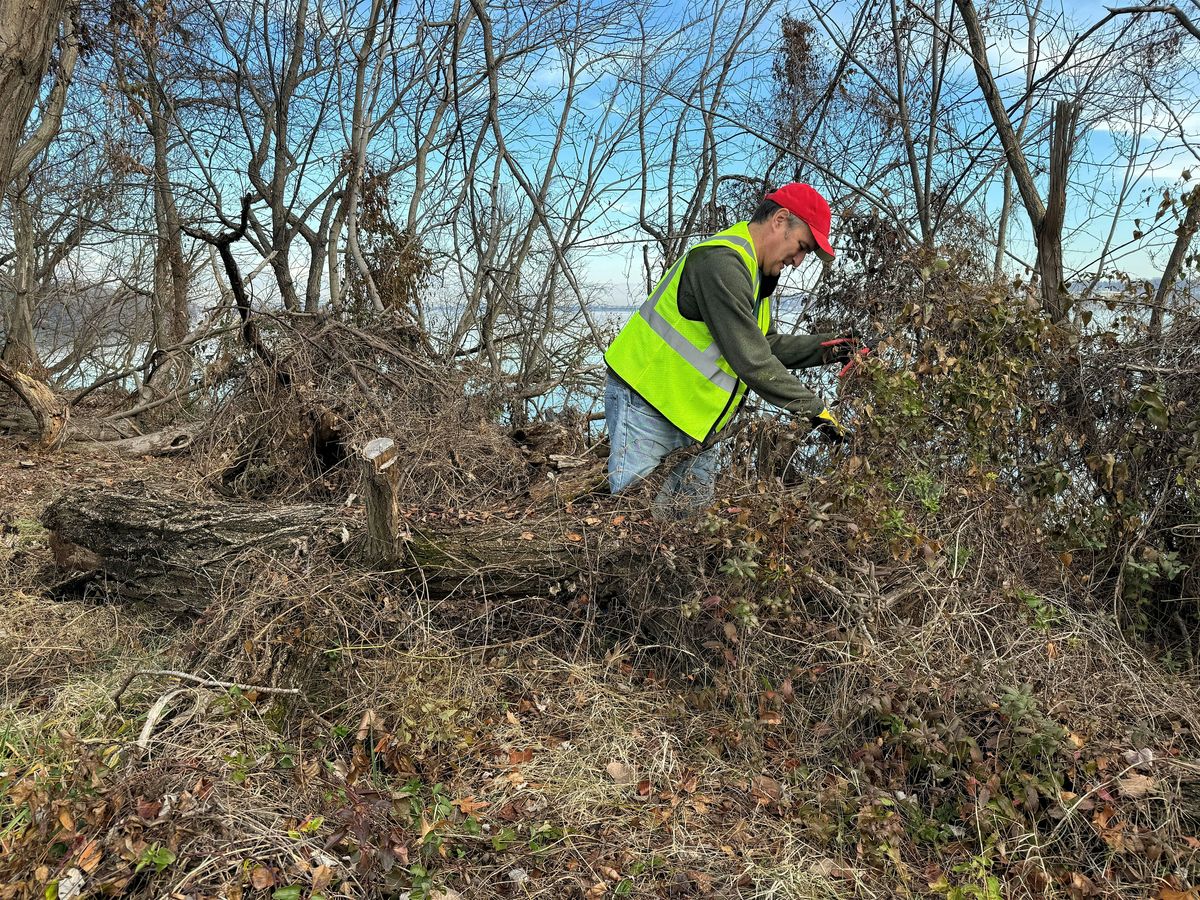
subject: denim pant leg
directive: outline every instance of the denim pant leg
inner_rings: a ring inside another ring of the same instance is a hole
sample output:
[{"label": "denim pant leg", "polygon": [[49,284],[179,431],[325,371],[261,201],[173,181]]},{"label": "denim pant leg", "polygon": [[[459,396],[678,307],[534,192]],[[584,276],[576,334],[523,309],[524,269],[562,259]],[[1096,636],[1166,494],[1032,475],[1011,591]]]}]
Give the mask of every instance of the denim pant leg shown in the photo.
[{"label": "denim pant leg", "polygon": [[715,495],[715,480],[720,451],[720,446],[714,446],[694,456],[676,463],[654,501],[655,509],[668,512],[668,518],[683,518],[691,515],[710,505]]},{"label": "denim pant leg", "polygon": [[692,439],[669,421],[631,389],[610,377],[606,383],[605,396],[605,413],[610,442],[608,469],[610,493],[619,494],[636,482],[646,478],[670,452],[693,443]]}]

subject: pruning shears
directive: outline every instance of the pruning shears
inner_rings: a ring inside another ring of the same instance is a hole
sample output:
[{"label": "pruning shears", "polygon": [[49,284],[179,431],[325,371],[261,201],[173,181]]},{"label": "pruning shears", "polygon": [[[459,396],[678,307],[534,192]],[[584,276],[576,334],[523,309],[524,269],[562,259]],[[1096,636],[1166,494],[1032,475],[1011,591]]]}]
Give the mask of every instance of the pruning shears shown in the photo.
[{"label": "pruning shears", "polygon": [[855,329],[851,329],[849,336],[835,338],[821,343],[821,347],[826,348],[833,354],[835,359],[845,358],[845,363],[836,376],[841,379],[847,376],[877,348],[878,344],[889,337],[890,333],[885,333],[868,337],[861,334]]}]

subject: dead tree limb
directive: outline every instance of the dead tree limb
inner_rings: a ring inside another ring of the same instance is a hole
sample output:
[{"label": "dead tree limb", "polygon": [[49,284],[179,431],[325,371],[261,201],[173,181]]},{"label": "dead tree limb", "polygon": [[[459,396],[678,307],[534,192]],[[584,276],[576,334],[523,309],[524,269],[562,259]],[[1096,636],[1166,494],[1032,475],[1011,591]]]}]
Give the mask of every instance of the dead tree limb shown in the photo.
[{"label": "dead tree limb", "polygon": [[184,226],[185,233],[216,248],[224,265],[242,325],[242,337],[246,344],[268,368],[274,372],[279,383],[285,387],[290,381],[288,374],[277,366],[274,353],[262,343],[257,324],[253,316],[250,301],[236,261],[231,250],[231,245],[244,237],[248,224],[252,195],[248,194],[243,197],[238,227],[215,235],[196,229]]},{"label": "dead tree limb", "polygon": [[8,386],[33,414],[43,447],[50,449],[58,448],[66,438],[70,413],[69,406],[47,385],[0,360],[0,382]]}]

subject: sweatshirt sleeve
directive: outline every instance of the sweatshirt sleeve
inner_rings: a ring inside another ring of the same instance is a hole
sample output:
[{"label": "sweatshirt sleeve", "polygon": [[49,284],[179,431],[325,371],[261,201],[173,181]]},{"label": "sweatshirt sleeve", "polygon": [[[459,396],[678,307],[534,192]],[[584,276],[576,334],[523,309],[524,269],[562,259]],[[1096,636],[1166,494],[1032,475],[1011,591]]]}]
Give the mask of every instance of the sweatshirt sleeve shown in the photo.
[{"label": "sweatshirt sleeve", "polygon": [[[806,418],[813,418],[824,409],[824,402],[789,372],[783,361],[774,354],[771,340],[761,332],[754,314],[756,302],[750,276],[736,251],[722,247],[707,247],[691,252],[683,269],[679,291],[679,304],[682,315],[704,321],[733,370],[749,388],[771,404]],[[804,339],[810,343],[799,344],[795,339],[802,336],[775,335],[773,340],[782,341],[789,359],[811,360],[816,345],[816,362],[801,362],[800,366],[819,364],[819,335]]]},{"label": "sweatshirt sleeve", "polygon": [[773,354],[787,369],[810,368],[826,364],[821,343],[835,337],[834,333],[810,335],[776,334],[773,324],[766,338]]},{"label": "sweatshirt sleeve", "polygon": [[[807,368],[827,364],[821,343],[837,336],[833,333],[822,333],[811,335],[778,334],[774,317],[772,317],[766,336],[774,356],[788,369]],[[764,298],[773,295],[780,277],[763,275],[760,280],[759,298]]]}]

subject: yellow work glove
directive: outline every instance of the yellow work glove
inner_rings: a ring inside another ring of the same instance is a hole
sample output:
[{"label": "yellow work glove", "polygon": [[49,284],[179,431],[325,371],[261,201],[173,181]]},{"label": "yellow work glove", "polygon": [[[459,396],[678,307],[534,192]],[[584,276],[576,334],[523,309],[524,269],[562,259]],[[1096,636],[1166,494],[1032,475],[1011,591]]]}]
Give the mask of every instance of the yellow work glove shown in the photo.
[{"label": "yellow work glove", "polygon": [[814,428],[823,441],[830,443],[842,443],[849,439],[850,434],[847,428],[843,426],[831,411],[827,408],[810,420]]}]

